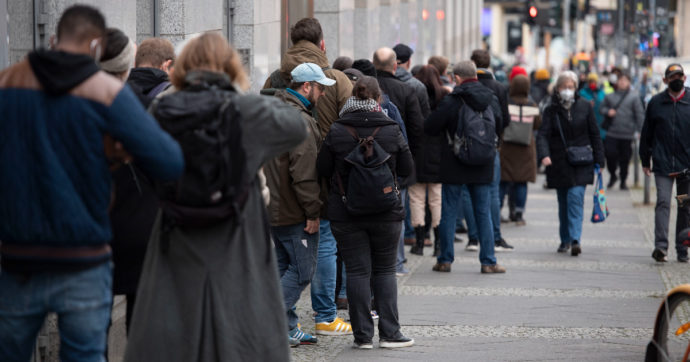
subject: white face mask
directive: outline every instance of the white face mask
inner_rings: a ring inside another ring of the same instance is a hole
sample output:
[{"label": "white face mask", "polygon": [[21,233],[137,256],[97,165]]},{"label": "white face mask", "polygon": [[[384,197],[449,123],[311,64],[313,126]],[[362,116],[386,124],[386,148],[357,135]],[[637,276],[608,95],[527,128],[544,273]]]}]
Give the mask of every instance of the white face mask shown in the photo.
[{"label": "white face mask", "polygon": [[611,74],[609,77],[609,83],[612,85],[616,84],[618,80],[618,78],[616,74]]},{"label": "white face mask", "polygon": [[573,101],[574,99],[574,90],[570,89],[564,89],[559,92],[559,95],[562,101],[566,103],[569,103]]}]

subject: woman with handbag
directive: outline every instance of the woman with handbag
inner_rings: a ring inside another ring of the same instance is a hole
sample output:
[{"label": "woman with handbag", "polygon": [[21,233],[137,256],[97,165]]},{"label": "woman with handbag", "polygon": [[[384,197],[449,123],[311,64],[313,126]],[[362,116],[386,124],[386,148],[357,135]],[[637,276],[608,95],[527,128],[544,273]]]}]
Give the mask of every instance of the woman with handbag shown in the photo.
[{"label": "woman with handbag", "polygon": [[517,75],[511,81],[509,91],[509,113],[512,121],[504,131],[503,142],[500,153],[501,161],[501,174],[500,197],[502,205],[506,194],[509,193],[509,200],[514,200],[515,205],[514,214],[517,225],[526,225],[523,217],[527,196],[527,182],[536,182],[536,140],[534,136],[534,131],[539,129],[541,122],[538,105],[529,98],[530,90],[530,81],[525,75]]},{"label": "woman with handbag", "polygon": [[603,146],[591,103],[576,96],[577,83],[574,73],[567,71],[558,76],[551,104],[544,110],[542,123],[537,140],[537,145],[542,164],[546,167],[547,183],[549,188],[556,188],[559,206],[560,240],[559,253],[563,253],[570,249],[572,257],[581,254],[581,235],[584,212],[584,196],[586,185],[593,183],[595,162],[603,167],[605,162]]}]

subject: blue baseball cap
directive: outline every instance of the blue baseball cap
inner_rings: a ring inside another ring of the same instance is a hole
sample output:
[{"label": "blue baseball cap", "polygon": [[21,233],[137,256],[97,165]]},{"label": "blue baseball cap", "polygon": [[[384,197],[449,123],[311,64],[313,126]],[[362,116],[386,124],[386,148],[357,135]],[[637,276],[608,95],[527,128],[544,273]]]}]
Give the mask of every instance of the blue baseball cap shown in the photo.
[{"label": "blue baseball cap", "polygon": [[291,73],[292,81],[297,83],[308,82],[316,82],[325,86],[330,86],[335,85],[336,81],[332,79],[326,77],[324,73],[321,68],[317,65],[313,63],[303,63],[294,68]]}]

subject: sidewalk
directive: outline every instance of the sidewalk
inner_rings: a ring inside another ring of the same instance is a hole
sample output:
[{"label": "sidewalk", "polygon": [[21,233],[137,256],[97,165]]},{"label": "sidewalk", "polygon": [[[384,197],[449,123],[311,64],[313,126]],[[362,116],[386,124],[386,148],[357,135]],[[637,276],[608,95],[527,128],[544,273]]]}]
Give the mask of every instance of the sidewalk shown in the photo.
[{"label": "sidewalk", "polygon": [[[497,253],[498,262],[509,270],[505,275],[481,275],[477,252],[465,252],[463,243],[456,243],[456,257],[451,274],[430,271],[436,259],[430,256],[431,248],[425,249],[425,256],[408,255],[410,275],[398,279],[400,320],[404,334],[415,339],[415,347],[393,350],[379,349],[376,337],[374,350],[356,350],[351,348],[352,337],[319,337],[319,344],[292,349],[293,361],[335,360],[340,361],[416,360],[432,361],[545,360],[601,361],[622,360],[642,360],[646,344],[651,336],[655,314],[665,292],[674,285],[690,281],[687,264],[675,263],[675,255],[669,255],[669,263],[661,266],[652,260],[653,206],[633,207],[633,203],[641,200],[641,191],[620,191],[616,189],[607,192],[611,218],[601,224],[592,224],[589,220],[592,208],[592,187],[587,187],[582,247],[584,252],[578,257],[555,253],[558,246],[558,217],[555,191],[542,189],[543,177],[535,184],[530,184],[525,227],[503,224],[503,237],[517,249],[511,253]],[[299,302],[298,309],[305,331],[314,332],[308,291]]]}]

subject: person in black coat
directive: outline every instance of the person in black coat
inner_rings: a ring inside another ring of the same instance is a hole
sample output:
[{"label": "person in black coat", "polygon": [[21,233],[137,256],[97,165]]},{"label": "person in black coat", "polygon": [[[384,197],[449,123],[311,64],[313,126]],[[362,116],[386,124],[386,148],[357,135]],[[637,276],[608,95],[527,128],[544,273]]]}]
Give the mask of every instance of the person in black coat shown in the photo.
[{"label": "person in black coat", "polygon": [[317,159],[317,168],[320,176],[331,180],[328,201],[328,215],[331,222],[331,228],[346,266],[348,302],[355,343],[357,348],[371,348],[374,334],[374,325],[371,316],[371,293],[373,288],[379,319],[380,346],[385,347],[404,347],[413,345],[415,341],[402,335],[398,318],[396,273],[396,258],[404,211],[401,198],[392,209],[375,214],[363,216],[355,216],[350,214],[343,200],[348,188],[348,178],[352,166],[344,160],[359,143],[352,133],[353,129],[360,139],[371,135],[378,129],[374,137],[377,144],[391,156],[386,162],[393,174],[403,177],[415,172],[412,156],[398,124],[383,113],[380,106],[381,92],[375,78],[366,76],[356,82],[352,96],[340,112],[340,118],[332,126],[323,143]]},{"label": "person in black coat", "polygon": [[[461,203],[461,186],[467,184],[479,233],[480,251],[479,255],[482,273],[503,273],[506,269],[497,264],[494,252],[493,228],[490,211],[490,198],[491,184],[494,174],[494,161],[484,165],[470,166],[461,163],[455,155],[449,142],[443,142],[441,157],[440,180],[442,184],[442,204],[440,228],[441,251],[433,271],[450,272],[450,266],[454,259],[454,250],[453,246],[457,214]],[[457,85],[452,93],[444,98],[425,123],[425,132],[431,136],[442,135],[448,139],[456,132],[459,120],[458,115],[461,107],[470,107],[476,112],[484,111],[490,107],[495,114],[500,115],[500,107],[497,99],[490,89],[478,83],[475,63],[469,61],[463,61],[456,64],[453,70]],[[500,116],[496,117],[496,139],[502,129]]]},{"label": "person in black coat", "polygon": [[172,68],[175,57],[174,47],[169,40],[161,38],[150,38],[143,41],[138,47],[135,62],[135,67],[131,71],[127,83],[139,98],[146,109],[155,97],[170,86],[168,73]]},{"label": "person in black coat", "polygon": [[[561,243],[557,251],[563,253],[571,248],[571,255],[576,256],[581,253],[581,237],[584,209],[584,196],[586,185],[594,183],[594,163],[603,168],[605,164],[605,160],[602,143],[591,103],[576,96],[577,83],[575,73],[567,71],[558,76],[551,104],[544,111],[542,123],[537,140],[538,153],[541,158],[541,164],[546,165],[547,187],[556,189],[558,198]],[[593,164],[577,166],[573,166],[568,160],[565,145],[569,146],[590,146],[593,153]]]},{"label": "person in black coat", "polygon": [[[662,262],[667,259],[669,221],[672,198],[672,189],[675,182],[677,194],[687,194],[690,190],[690,181],[670,178],[669,173],[679,172],[690,166],[690,124],[687,120],[690,116],[690,88],[683,87],[686,80],[683,68],[680,64],[671,64],[667,67],[663,79],[668,88],[653,97],[648,104],[640,139],[639,153],[644,172],[648,176],[654,173],[657,196],[655,212],[655,247],[652,256],[655,260]],[[690,206],[677,208],[676,235],[689,226],[690,218]],[[677,237],[676,244],[677,262],[688,262],[688,252],[681,239]]]},{"label": "person in black coat", "polygon": [[[389,48],[380,48],[374,54],[373,63],[376,69],[376,76],[381,89],[397,107],[405,124],[410,150],[413,156],[416,157],[422,146],[424,133],[423,128],[424,119],[418,99],[414,88],[395,77],[395,73],[397,65],[395,52]],[[415,182],[408,182],[409,185]]]}]

